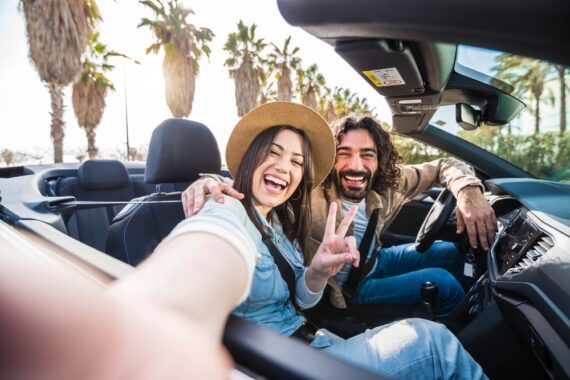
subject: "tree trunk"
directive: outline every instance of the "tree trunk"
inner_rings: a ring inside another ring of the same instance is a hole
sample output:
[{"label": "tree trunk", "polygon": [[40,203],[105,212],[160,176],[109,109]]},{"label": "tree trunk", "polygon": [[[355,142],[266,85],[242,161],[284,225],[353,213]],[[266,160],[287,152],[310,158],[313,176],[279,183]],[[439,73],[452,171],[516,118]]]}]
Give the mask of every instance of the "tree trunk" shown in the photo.
[{"label": "tree trunk", "polygon": [[303,97],[303,104],[312,109],[315,110],[317,109],[317,101],[315,93],[313,86],[309,86],[308,90],[307,91]]},{"label": "tree trunk", "polygon": [[95,144],[95,140],[96,135],[95,130],[96,126],[92,125],[88,125],[90,126],[85,126],[85,131],[88,143],[87,150],[87,154],[88,152],[89,159],[96,159],[98,153],[98,149]]},{"label": "tree trunk", "polygon": [[565,66],[559,65],[555,65],[559,75],[560,89],[560,132],[561,136],[566,130],[566,92],[565,73],[566,69]]},{"label": "tree trunk", "polygon": [[165,79],[165,93],[167,104],[173,116],[177,118],[181,118],[188,117],[192,111],[195,89],[195,83],[197,74],[195,63],[192,59],[184,55],[183,52],[174,51],[169,53],[165,53],[163,64],[163,71]]},{"label": "tree trunk", "polygon": [[336,119],[336,113],[333,105],[332,102],[329,102],[326,112],[325,116],[325,120],[330,123]]},{"label": "tree trunk", "polygon": [[281,72],[281,76],[278,80],[278,86],[277,101],[291,101],[292,95],[292,82],[290,76],[290,70],[286,67],[284,67]]},{"label": "tree trunk", "polygon": [[59,163],[63,162],[63,146],[64,130],[65,124],[63,120],[64,109],[63,98],[63,91],[61,86],[51,83],[47,85],[50,94],[52,111],[51,112],[52,121],[51,122],[51,134],[54,150],[54,163]]},{"label": "tree trunk", "polygon": [[534,133],[537,134],[540,132],[540,101],[539,97],[535,97],[535,129]]},{"label": "tree trunk", "polygon": [[250,58],[246,56],[235,74],[234,80],[235,84],[235,92],[236,104],[238,112],[238,116],[240,117],[244,115],[256,106],[256,102],[260,92],[259,76],[258,72],[251,67],[252,63]]}]

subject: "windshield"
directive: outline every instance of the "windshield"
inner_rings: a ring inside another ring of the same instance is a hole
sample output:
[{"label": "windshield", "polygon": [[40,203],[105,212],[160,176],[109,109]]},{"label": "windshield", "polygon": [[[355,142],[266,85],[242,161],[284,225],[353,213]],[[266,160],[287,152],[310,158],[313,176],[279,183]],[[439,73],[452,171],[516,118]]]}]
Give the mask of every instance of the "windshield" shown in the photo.
[{"label": "windshield", "polygon": [[489,83],[496,86],[503,82],[501,89],[520,99],[526,104],[526,108],[508,124],[500,127],[484,125],[472,131],[463,130],[455,120],[455,105],[440,107],[431,120],[430,124],[462,138],[506,160],[530,173],[538,178],[563,182],[570,182],[570,135],[567,131],[567,115],[568,111],[566,95],[569,90],[570,80],[569,76],[570,70],[566,67],[539,60],[491,50],[465,46],[459,46],[456,67],[465,67],[499,80]]}]

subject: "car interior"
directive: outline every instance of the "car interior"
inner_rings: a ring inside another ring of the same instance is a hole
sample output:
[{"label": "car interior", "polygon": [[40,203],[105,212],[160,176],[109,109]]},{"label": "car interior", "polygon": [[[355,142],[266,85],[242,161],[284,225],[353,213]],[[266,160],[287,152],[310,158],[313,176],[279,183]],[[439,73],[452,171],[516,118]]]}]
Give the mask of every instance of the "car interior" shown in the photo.
[{"label": "car interior", "polygon": [[[487,189],[486,195],[498,217],[499,231],[488,252],[469,248],[466,235],[455,236],[454,197],[439,188],[429,190],[405,205],[381,237],[385,246],[415,241],[424,248],[437,239],[454,240],[461,251],[476,258],[474,278],[462,302],[448,315],[431,315],[425,305],[354,305],[338,310],[324,300],[305,314],[312,322],[346,338],[375,326],[406,317],[430,318],[449,327],[490,378],[570,378],[570,184],[540,180],[518,167],[430,124],[430,120],[440,106],[454,106],[457,124],[468,132],[482,125],[505,126],[527,106],[513,94],[512,86],[457,63],[458,43],[486,47],[549,60],[564,65],[570,65],[570,25],[567,21],[568,6],[557,2],[467,0],[462,2],[370,0],[277,0],[280,12],[286,21],[329,44],[371,86],[386,99],[392,113],[392,131],[437,148],[471,165]],[[0,218],[20,231],[35,234],[107,277],[106,282],[118,277],[146,258],[184,216],[180,202],[181,192],[202,173],[230,174],[221,168],[221,155],[214,136],[204,123],[180,119],[168,119],[158,126],[151,137],[146,164],[94,159],[81,164],[35,165],[0,169]],[[373,375],[235,317],[230,317],[224,339],[241,372],[254,378],[379,378]],[[532,25],[519,23],[526,16],[535,20]]]}]

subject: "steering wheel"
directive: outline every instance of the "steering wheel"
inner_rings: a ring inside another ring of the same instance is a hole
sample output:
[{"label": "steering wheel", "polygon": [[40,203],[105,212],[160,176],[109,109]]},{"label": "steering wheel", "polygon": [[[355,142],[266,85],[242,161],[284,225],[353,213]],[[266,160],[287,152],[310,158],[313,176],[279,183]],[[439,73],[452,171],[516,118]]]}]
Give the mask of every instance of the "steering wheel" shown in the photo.
[{"label": "steering wheel", "polygon": [[444,228],[456,205],[456,200],[451,191],[444,189],[437,198],[429,211],[418,232],[415,242],[417,251],[422,253],[428,250],[437,237]]}]

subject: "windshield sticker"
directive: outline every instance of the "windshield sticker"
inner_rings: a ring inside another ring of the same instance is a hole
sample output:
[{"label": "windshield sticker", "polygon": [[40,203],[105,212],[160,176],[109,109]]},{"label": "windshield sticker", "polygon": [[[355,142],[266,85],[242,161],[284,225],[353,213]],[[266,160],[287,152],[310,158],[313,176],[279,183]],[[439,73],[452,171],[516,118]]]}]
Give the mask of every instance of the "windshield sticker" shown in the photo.
[{"label": "windshield sticker", "polygon": [[363,71],[363,74],[377,87],[384,87],[404,85],[405,83],[399,72],[396,67],[391,67],[391,68]]}]

